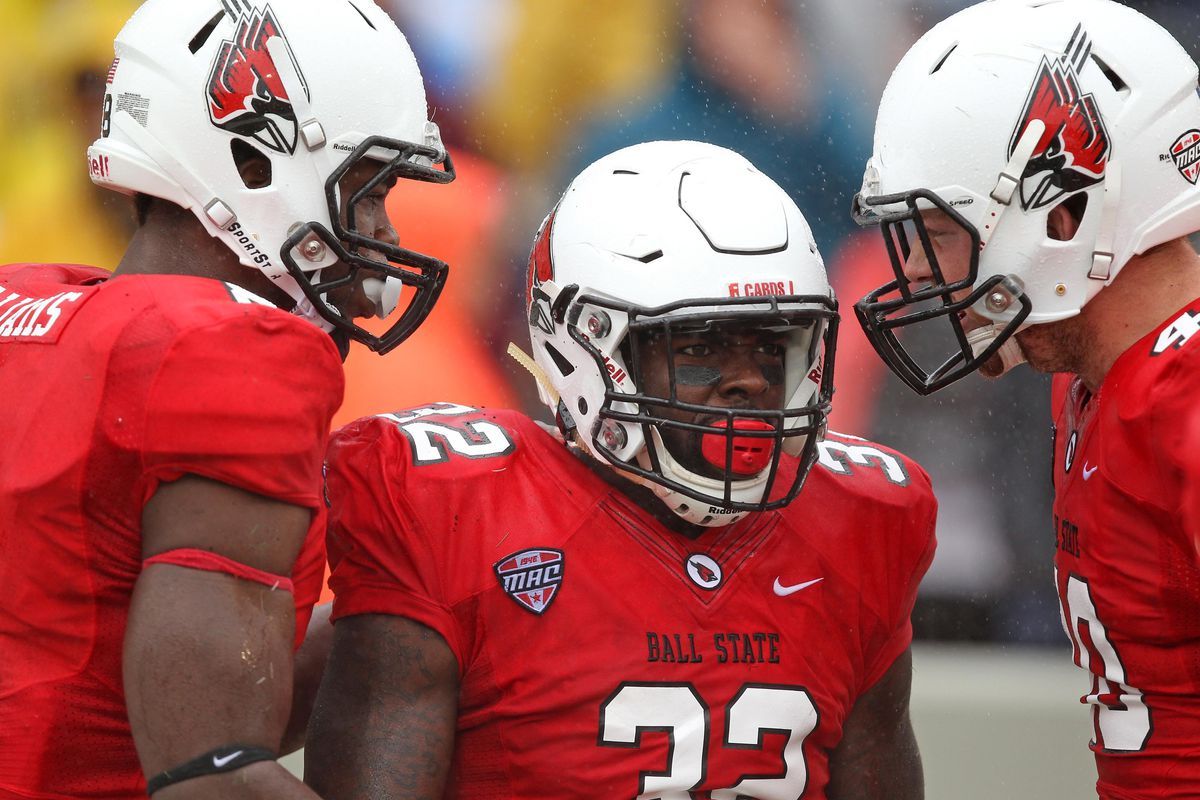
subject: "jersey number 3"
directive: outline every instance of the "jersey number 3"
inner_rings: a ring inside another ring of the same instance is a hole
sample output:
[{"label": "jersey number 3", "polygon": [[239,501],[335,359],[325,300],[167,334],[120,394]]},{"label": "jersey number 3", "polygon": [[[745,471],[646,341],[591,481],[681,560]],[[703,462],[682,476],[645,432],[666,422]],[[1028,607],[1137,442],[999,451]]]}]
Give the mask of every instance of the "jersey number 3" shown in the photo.
[{"label": "jersey number 3", "polygon": [[[637,800],[688,800],[706,778],[706,754],[709,738],[709,708],[691,685],[664,683],[623,683],[600,707],[600,746],[638,748],[643,731],[666,732],[670,743],[666,772],[642,772]],[[785,733],[788,737],[782,753],[783,768],[778,775],[743,776],[733,787],[710,792],[711,800],[736,800],[740,798],[800,798],[808,781],[802,745],[819,720],[810,695],[802,687],[746,684],[726,706],[725,747],[762,749],[764,732]]]}]

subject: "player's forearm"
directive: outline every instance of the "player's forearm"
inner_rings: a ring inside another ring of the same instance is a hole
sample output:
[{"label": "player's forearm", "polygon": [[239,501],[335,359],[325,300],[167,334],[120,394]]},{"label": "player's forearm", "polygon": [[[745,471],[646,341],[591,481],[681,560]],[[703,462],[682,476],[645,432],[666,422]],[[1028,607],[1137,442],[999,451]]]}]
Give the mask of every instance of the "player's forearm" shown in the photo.
[{"label": "player's forearm", "polygon": [[305,753],[305,780],[324,796],[360,800],[435,800],[442,797],[454,750],[457,714],[457,661],[443,639],[434,631],[414,621],[386,615],[364,615],[343,619],[335,627],[333,648],[311,723]]},{"label": "player's forearm", "polygon": [[831,761],[831,780],[827,794],[828,800],[924,800],[924,776],[919,750],[910,721],[906,714],[893,734],[872,747],[860,751],[854,757],[840,751]]},{"label": "player's forearm", "polygon": [[333,604],[329,603],[314,608],[304,641],[295,658],[293,676],[293,691],[291,712],[280,751],[282,755],[296,751],[304,745],[306,731],[332,644],[333,627],[329,620]]},{"label": "player's forearm", "polygon": [[265,761],[254,764],[233,772],[201,777],[168,786],[153,795],[154,800],[210,800],[216,796],[225,800],[320,800],[317,794],[276,762]]}]

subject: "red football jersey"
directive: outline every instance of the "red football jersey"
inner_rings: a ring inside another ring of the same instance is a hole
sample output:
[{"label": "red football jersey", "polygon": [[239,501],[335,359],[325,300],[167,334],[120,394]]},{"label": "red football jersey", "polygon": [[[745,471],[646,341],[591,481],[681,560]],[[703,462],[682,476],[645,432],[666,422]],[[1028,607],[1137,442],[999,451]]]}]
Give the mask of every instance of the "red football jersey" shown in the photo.
[{"label": "red football jersey", "polygon": [[[857,697],[879,679],[911,642],[910,614],[918,582],[933,556],[935,504],[925,472],[902,456],[866,441],[832,435],[799,498],[785,511],[755,514],[693,540],[672,533],[525,416],[440,405],[357,421],[334,434],[327,464],[334,619],[375,612],[410,617],[440,632],[458,659],[461,678],[456,750],[446,797],[475,800],[635,798],[823,797],[828,778],[828,756]],[[796,464],[789,457],[783,468],[786,481]]]},{"label": "red football jersey", "polygon": [[[126,715],[122,686],[121,655],[130,595],[142,565],[140,525],[142,508],[160,484],[191,473],[319,511],[322,507],[320,472],[329,423],[342,395],[339,357],[330,338],[313,326],[225,283],[192,276],[110,276],[94,268],[53,265],[0,266],[0,394],[4,399],[0,436],[0,798],[145,798],[145,786]],[[299,637],[319,592],[323,570],[323,513],[314,513],[313,528],[294,572]]]},{"label": "red football jersey", "polygon": [[1093,749],[1099,770],[1098,793],[1104,799],[1200,797],[1200,585],[1200,368],[1200,301],[1194,302],[1121,355],[1094,396],[1078,380],[1064,374],[1055,377],[1054,406],[1056,415],[1055,486],[1056,578],[1065,628],[1073,644],[1075,663],[1089,672],[1091,688],[1081,701],[1093,709]]}]

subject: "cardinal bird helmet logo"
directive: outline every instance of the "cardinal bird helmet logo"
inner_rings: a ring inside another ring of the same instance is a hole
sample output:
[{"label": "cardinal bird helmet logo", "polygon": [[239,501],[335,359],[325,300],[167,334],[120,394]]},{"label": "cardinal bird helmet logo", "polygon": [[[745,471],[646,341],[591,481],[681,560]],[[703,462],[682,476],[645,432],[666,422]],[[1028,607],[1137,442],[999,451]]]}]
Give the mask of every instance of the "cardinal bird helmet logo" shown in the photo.
[{"label": "cardinal bird helmet logo", "polygon": [[711,590],[716,589],[721,583],[723,576],[720,565],[711,557],[702,553],[692,553],[685,562],[685,568],[688,575],[694,583],[704,589]]},{"label": "cardinal bird helmet logo", "polygon": [[307,98],[308,89],[283,32],[269,5],[260,10],[249,7],[245,0],[226,0],[226,13],[237,17],[237,27],[233,39],[223,41],[213,65],[208,84],[208,112],[214,125],[231,133],[253,139],[272,150],[289,155],[295,153],[298,131],[296,113],[267,44],[274,36],[281,40]]},{"label": "cardinal bird helmet logo", "polygon": [[550,242],[554,218],[556,210],[552,210],[543,222],[536,236],[528,272],[527,285],[527,297],[530,313],[530,324],[534,325],[548,335],[553,335],[555,327],[550,307],[548,295],[540,288],[542,283],[553,279],[554,273]]},{"label": "cardinal bird helmet logo", "polygon": [[1044,121],[1046,128],[1022,176],[1020,191],[1022,206],[1027,211],[1047,206],[1064,197],[1103,181],[1111,149],[1111,141],[1094,95],[1081,93],[1079,75],[1091,55],[1091,39],[1080,24],[1075,30],[1063,54],[1051,61],[1044,56],[1028,97],[1020,120],[1011,137],[1007,153],[1010,159],[1026,127],[1034,120]]}]

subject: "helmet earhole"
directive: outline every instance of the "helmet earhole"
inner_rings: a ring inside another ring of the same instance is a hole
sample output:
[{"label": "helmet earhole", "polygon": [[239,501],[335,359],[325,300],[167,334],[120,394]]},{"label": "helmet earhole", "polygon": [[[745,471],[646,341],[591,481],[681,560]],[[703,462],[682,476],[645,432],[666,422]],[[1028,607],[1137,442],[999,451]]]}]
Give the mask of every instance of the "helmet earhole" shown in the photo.
[{"label": "helmet earhole", "polygon": [[272,167],[270,159],[255,147],[244,140],[235,138],[230,141],[231,153],[241,179],[246,188],[251,190],[264,188],[270,186],[272,182]]},{"label": "helmet earhole", "polygon": [[1081,225],[1088,203],[1088,195],[1084,192],[1068,198],[1051,210],[1047,218],[1047,238],[1058,241],[1069,241],[1073,240]]},{"label": "helmet earhole", "polygon": [[584,398],[580,397],[577,404],[580,413],[586,415],[588,412],[588,404]]}]

